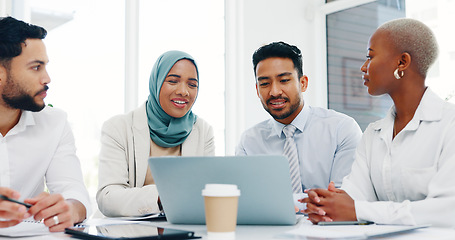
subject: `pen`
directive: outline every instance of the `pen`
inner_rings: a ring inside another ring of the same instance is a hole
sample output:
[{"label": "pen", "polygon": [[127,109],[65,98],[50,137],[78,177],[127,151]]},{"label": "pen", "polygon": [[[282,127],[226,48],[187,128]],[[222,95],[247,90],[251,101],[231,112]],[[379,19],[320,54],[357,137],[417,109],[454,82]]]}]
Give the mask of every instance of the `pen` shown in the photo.
[{"label": "pen", "polygon": [[331,222],[318,222],[318,225],[321,226],[328,226],[345,225],[369,225],[374,224],[374,222],[368,221],[335,221]]},{"label": "pen", "polygon": [[0,194],[0,199],[12,202],[23,205],[24,206],[27,208],[29,208],[33,206],[33,205],[26,203],[22,202],[9,198],[6,196]]}]

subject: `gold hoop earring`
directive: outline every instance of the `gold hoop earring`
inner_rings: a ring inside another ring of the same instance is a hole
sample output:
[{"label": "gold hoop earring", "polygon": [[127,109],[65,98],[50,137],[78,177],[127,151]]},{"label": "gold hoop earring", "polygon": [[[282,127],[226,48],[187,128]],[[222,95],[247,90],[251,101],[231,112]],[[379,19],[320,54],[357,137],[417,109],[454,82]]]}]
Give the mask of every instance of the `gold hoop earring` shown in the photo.
[{"label": "gold hoop earring", "polygon": [[399,72],[398,68],[394,71],[394,75],[397,80],[402,78],[404,75],[404,71],[401,71],[401,74],[399,74],[398,70]]}]

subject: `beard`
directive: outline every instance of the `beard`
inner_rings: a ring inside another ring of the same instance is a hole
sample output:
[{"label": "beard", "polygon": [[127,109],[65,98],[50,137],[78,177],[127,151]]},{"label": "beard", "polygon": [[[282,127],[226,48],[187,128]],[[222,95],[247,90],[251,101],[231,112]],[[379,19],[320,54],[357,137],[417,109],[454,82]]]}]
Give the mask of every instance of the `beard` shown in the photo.
[{"label": "beard", "polygon": [[301,102],[300,95],[298,94],[295,98],[299,100],[291,104],[291,105],[288,111],[277,114],[272,113],[272,111],[268,108],[268,104],[269,104],[271,100],[282,99],[286,100],[286,101],[290,102],[290,99],[285,97],[277,97],[279,98],[272,97],[267,100],[265,105],[261,100],[261,104],[262,103],[264,109],[275,119],[284,119],[292,115],[299,107]]},{"label": "beard", "polygon": [[45,106],[45,104],[37,104],[34,99],[34,97],[47,90],[49,86],[45,85],[42,89],[32,96],[26,92],[23,88],[16,83],[10,73],[8,73],[4,88],[1,96],[3,101],[11,108],[16,109],[26,110],[30,111],[35,112],[41,111]]}]

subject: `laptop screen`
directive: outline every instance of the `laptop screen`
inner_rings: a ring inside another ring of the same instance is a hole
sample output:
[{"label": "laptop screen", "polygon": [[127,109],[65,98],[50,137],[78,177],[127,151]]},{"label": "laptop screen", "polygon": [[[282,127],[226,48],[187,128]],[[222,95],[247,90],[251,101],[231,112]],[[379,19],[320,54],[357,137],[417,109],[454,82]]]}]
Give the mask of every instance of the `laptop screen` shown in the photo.
[{"label": "laptop screen", "polygon": [[220,184],[237,184],[240,190],[239,204],[237,220],[237,224],[272,225],[291,225],[296,223],[296,219],[290,180],[288,161],[284,156],[231,156],[221,157],[217,156],[191,157],[151,157],[148,162],[158,190],[163,207],[168,221],[175,224],[205,224],[204,200],[201,194],[205,184],[215,183]]}]

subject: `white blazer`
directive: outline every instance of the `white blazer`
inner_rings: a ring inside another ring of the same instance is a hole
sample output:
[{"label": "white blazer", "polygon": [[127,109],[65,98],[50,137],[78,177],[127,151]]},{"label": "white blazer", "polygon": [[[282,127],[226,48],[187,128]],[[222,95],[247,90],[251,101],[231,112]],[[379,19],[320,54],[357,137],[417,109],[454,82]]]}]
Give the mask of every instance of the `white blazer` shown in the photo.
[{"label": "white blazer", "polygon": [[[102,128],[101,143],[101,149],[99,157],[99,186],[96,198],[99,210],[106,216],[112,217],[119,216],[135,216],[159,211],[157,203],[158,193],[155,185],[144,185],[148,164],[148,159],[150,155],[150,137],[147,116],[144,102],[138,109],[126,114],[115,116],[104,123]],[[213,156],[215,152],[213,128],[206,122],[202,118],[198,117],[190,134],[182,145],[182,156]]]}]

